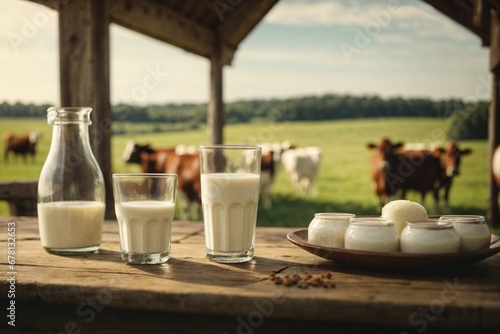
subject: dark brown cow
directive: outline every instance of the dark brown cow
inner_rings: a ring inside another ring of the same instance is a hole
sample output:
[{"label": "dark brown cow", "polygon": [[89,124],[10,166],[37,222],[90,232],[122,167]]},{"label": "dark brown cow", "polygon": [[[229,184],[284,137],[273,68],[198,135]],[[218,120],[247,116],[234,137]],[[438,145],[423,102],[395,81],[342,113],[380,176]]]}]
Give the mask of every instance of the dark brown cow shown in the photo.
[{"label": "dark brown cow", "polygon": [[379,198],[381,206],[387,203],[390,197],[401,191],[401,197],[404,198],[407,190],[417,190],[421,195],[421,200],[424,204],[425,195],[429,192],[432,192],[436,204],[438,200],[437,188],[441,171],[440,160],[429,151],[409,151],[397,152],[398,149],[402,147],[402,143],[392,144],[389,139],[384,139],[377,145],[368,143],[367,147],[372,150],[377,150],[371,159],[371,170],[376,193]]},{"label": "dark brown cow", "polygon": [[389,198],[396,193],[397,188],[389,186],[386,174],[391,171],[390,161],[396,160],[396,151],[402,147],[403,143],[392,144],[389,139],[384,138],[379,144],[368,143],[366,147],[370,150],[375,150],[375,154],[371,156],[370,163],[372,178],[374,185],[375,192],[379,199],[379,202],[381,206],[388,202]]},{"label": "dark brown cow", "polygon": [[10,133],[6,133],[4,136],[4,162],[8,162],[9,153],[11,152],[17,155],[22,155],[26,162],[26,155],[31,155],[33,161],[35,160],[36,146],[39,137],[39,133],[32,130],[29,134],[17,135]]},{"label": "dark brown cow", "polygon": [[[133,163],[142,165],[144,160],[143,159],[142,154],[146,154],[146,156],[154,153],[158,151],[171,152],[175,152],[175,147],[164,148],[158,149],[153,149],[149,144],[141,145],[137,144],[135,141],[131,140],[127,143],[122,158],[125,163]],[[144,170],[144,165],[143,168]]]},{"label": "dark brown cow", "polygon": [[440,178],[439,189],[444,189],[444,198],[445,206],[448,207],[449,201],[449,194],[452,183],[454,177],[460,175],[460,169],[461,157],[469,155],[472,153],[472,149],[466,149],[460,150],[456,142],[450,140],[444,148],[439,148],[434,151],[440,158],[441,165],[442,169],[442,173]]}]

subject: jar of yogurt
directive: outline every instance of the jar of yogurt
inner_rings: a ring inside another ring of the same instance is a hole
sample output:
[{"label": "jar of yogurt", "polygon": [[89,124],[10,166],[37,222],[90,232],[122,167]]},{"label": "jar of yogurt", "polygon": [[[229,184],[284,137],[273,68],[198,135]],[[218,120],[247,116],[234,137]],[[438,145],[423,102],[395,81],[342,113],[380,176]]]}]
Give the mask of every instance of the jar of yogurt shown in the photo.
[{"label": "jar of yogurt", "polygon": [[316,213],[313,218],[308,227],[308,243],[329,247],[344,248],[344,238],[346,230],[349,225],[349,219],[356,216],[355,214],[349,213]]},{"label": "jar of yogurt", "polygon": [[476,215],[445,215],[440,217],[441,222],[442,221],[450,222],[458,234],[461,242],[460,251],[473,251],[475,250],[489,248],[491,237],[491,233],[486,223],[484,216]]},{"label": "jar of yogurt", "polygon": [[401,234],[401,238],[400,242],[401,246],[401,252],[406,253],[454,253],[459,251],[460,245],[460,239],[452,224],[446,221],[442,221],[435,219],[430,219],[426,220],[419,220],[407,221],[406,225]]},{"label": "jar of yogurt", "polygon": [[370,251],[389,252],[398,252],[400,245],[399,236],[393,220],[382,218],[362,218],[352,217],[345,234],[345,249]]}]

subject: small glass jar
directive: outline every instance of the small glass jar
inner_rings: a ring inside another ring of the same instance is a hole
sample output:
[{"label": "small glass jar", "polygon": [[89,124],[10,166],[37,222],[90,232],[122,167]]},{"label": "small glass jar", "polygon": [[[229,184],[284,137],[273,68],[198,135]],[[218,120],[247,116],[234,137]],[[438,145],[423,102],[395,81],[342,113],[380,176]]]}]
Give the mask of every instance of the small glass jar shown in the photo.
[{"label": "small glass jar", "polygon": [[426,220],[419,220],[407,221],[406,225],[401,234],[401,252],[408,253],[454,253],[459,251],[460,245],[460,239],[452,224],[448,222],[435,219],[430,219]]},{"label": "small glass jar", "polygon": [[445,215],[440,217],[440,221],[452,222],[451,223],[458,234],[461,242],[460,251],[471,251],[488,248],[491,241],[491,233],[486,223],[484,216],[476,215]]},{"label": "small glass jar", "polygon": [[398,252],[400,247],[399,236],[393,220],[373,217],[375,218],[351,218],[350,222],[345,234],[345,249],[370,251],[387,252]]},{"label": "small glass jar", "polygon": [[329,247],[344,248],[344,238],[346,230],[349,225],[349,219],[356,216],[355,214],[349,213],[316,213],[313,218],[308,227],[308,243]]}]

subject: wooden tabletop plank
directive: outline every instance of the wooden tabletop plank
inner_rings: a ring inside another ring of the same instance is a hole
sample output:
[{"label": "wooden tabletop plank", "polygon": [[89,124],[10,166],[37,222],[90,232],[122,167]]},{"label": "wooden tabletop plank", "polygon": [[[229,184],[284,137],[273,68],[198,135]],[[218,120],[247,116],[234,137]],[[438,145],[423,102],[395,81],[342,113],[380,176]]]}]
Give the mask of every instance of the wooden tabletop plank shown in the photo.
[{"label": "wooden tabletop plank", "polygon": [[[203,223],[174,221],[172,232],[171,257],[167,263],[159,265],[128,265],[120,259],[117,222],[105,221],[101,250],[95,254],[72,256],[62,256],[46,253],[40,243],[36,218],[18,217],[0,217],[0,223],[0,271],[8,272],[6,256],[7,223],[13,221],[16,225],[16,301],[28,303],[32,301],[49,305],[78,305],[89,299],[105,301],[107,308],[117,309],[235,317],[250,314],[260,308],[272,309],[272,318],[346,322],[398,326],[410,326],[418,330],[419,320],[428,318],[432,326],[456,328],[500,328],[500,254],[495,255],[471,266],[434,273],[377,272],[345,267],[312,255],[288,242],[285,235],[293,230],[289,228],[257,228],[255,259],[247,263],[231,265],[213,263],[205,258]],[[313,288],[303,289],[275,284],[270,278],[272,271],[282,276],[307,273],[317,276],[331,272],[335,288]],[[0,286],[6,288],[6,280],[1,281]]]}]

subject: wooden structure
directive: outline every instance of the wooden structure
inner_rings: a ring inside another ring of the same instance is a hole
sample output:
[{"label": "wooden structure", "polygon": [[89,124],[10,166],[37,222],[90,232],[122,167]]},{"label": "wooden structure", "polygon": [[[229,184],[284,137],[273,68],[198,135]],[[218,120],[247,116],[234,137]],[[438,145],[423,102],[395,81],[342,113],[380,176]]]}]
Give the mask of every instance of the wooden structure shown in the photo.
[{"label": "wooden structure", "polygon": [[424,0],[428,3],[444,14],[465,27],[475,34],[481,39],[483,46],[490,47],[490,54],[489,69],[492,75],[491,90],[491,98],[489,116],[489,147],[488,166],[490,166],[490,170],[488,178],[488,189],[489,193],[488,200],[487,220],[491,225],[500,226],[500,222],[498,200],[498,194],[499,190],[494,180],[491,167],[493,154],[495,149],[500,143],[500,2],[497,0],[452,0],[448,1],[434,0]]},{"label": "wooden structure", "polygon": [[[79,256],[64,256],[48,254],[41,246],[36,218],[18,217],[0,217],[0,231],[15,230],[16,244],[15,263],[10,267],[6,257],[0,264],[0,269],[8,277],[0,282],[2,305],[9,306],[10,277],[15,277],[15,332],[78,333],[117,333],[121,332],[144,333],[338,333],[498,333],[500,326],[500,257],[498,253],[473,265],[445,270],[410,272],[403,270],[388,272],[356,269],[339,265],[311,254],[291,244],[285,237],[293,228],[257,227],[255,258],[247,263],[232,265],[216,264],[206,259],[202,222],[173,221],[171,258],[163,265],[129,265],[121,260],[117,221],[104,222],[102,245],[99,253]],[[297,274],[310,282],[331,272],[327,286],[303,288],[278,284],[270,279],[273,272],[281,278]],[[0,253],[7,254],[7,232],[0,235]],[[10,328],[8,316],[0,324],[0,331]]]},{"label": "wooden structure", "polygon": [[[43,4],[59,11],[61,106],[93,106],[92,146],[105,178],[107,193],[107,217],[114,217],[111,187],[111,128],[111,120],[109,64],[109,23],[112,22],[210,59],[210,90],[208,108],[208,118],[211,142],[215,144],[223,142],[223,66],[230,64],[238,45],[275,4],[278,0],[245,1],[241,0],[76,0],[69,1],[30,0]],[[490,162],[494,147],[500,144],[500,93],[500,3],[496,0],[423,0],[480,37],[484,46],[490,46],[490,70],[493,76],[489,130]],[[488,221],[493,224],[500,223],[498,215],[498,191],[490,171]]]},{"label": "wooden structure", "polygon": [[223,142],[223,66],[230,64],[239,44],[252,30],[278,0],[243,1],[239,0],[103,0],[83,0],[61,1],[31,0],[59,11],[60,86],[62,106],[89,106],[93,108],[91,134],[91,146],[104,175],[107,195],[106,217],[114,217],[111,178],[112,171],[111,160],[111,124],[109,46],[109,23],[115,23],[204,57],[210,59],[210,88],[208,108],[208,124],[212,144],[219,144]]},{"label": "wooden structure", "polygon": [[38,181],[13,181],[11,182],[8,181],[4,182],[0,182],[0,200],[8,202],[10,214],[20,216],[37,216],[37,189]]}]

